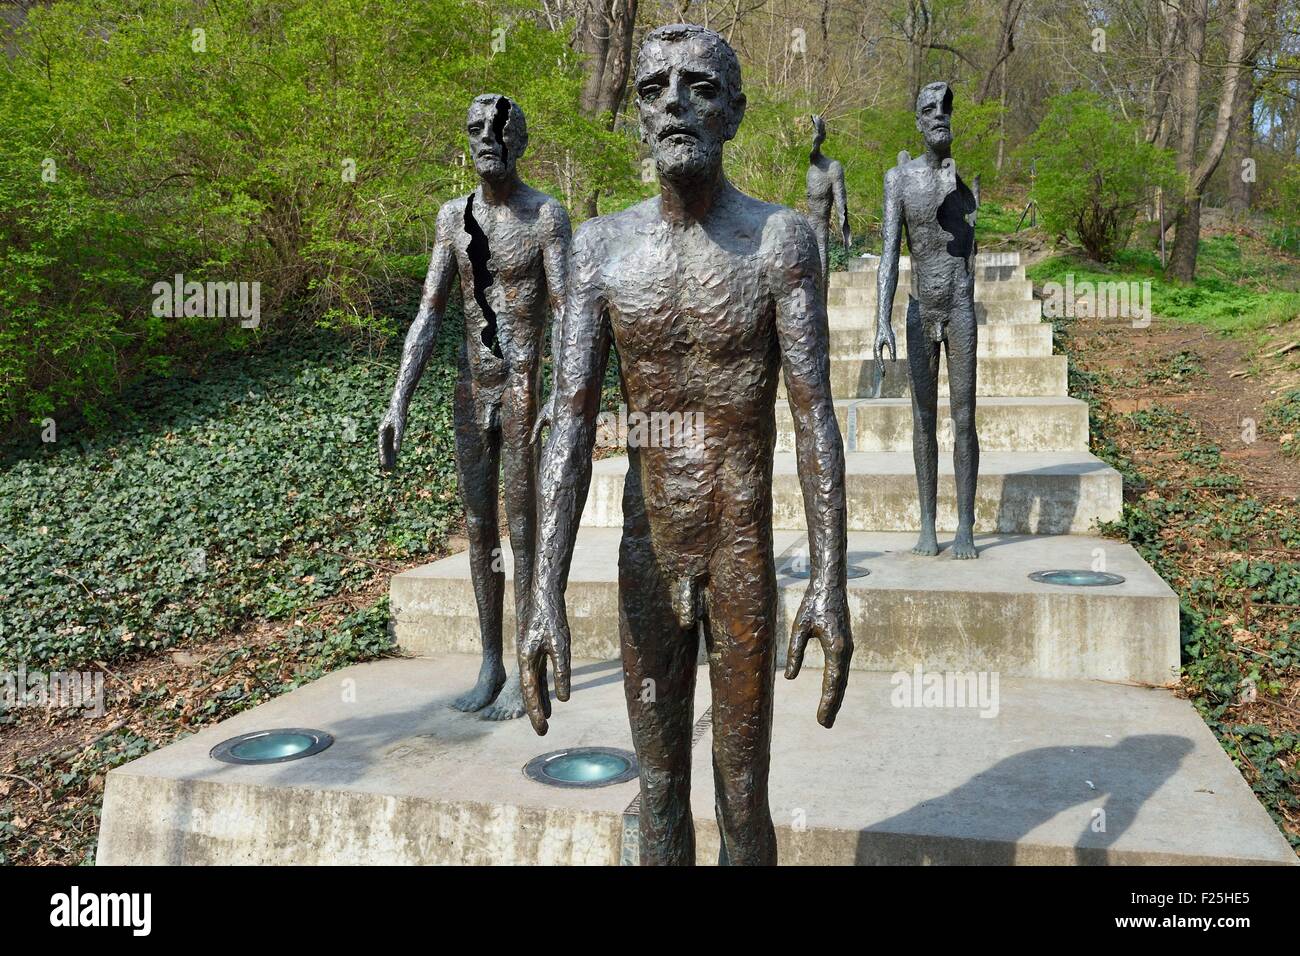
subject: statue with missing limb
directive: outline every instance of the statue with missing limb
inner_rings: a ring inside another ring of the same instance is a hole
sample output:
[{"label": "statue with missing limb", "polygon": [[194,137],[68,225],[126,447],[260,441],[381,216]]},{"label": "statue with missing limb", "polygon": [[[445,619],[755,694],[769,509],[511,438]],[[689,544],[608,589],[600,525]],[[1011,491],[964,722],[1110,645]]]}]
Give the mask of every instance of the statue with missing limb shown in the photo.
[{"label": "statue with missing limb", "polygon": [[946,347],[953,428],[958,527],[952,550],[954,558],[977,558],[973,537],[975,493],[980,450],[975,428],[977,328],[974,300],[975,224],[978,196],[959,178],[951,154],[952,91],[946,83],[931,83],[921,90],[916,103],[916,126],[925,139],[925,152],[915,160],[902,153],[897,166],[886,173],[884,187],[883,248],[879,269],[877,327],[873,354],[879,370],[885,348],[896,361],[892,308],[897,284],[901,238],[905,231],[911,257],[911,285],[907,313],[906,338],[913,417],[913,447],[920,502],[921,532],[914,553],[934,556],[939,550],[935,529],[938,461],[937,418],[940,347]]},{"label": "statue with missing limb", "polygon": [[814,137],[806,179],[809,216],[816,237],[821,263],[821,288],[825,299],[830,271],[829,256],[829,223],[833,207],[837,217],[842,244],[847,252],[852,240],[849,228],[843,166],[838,162],[823,155],[820,150],[827,134],[823,117],[813,114]]},{"label": "statue with missing limb", "polygon": [[639,51],[634,79],[642,136],[657,163],[660,195],[624,211],[586,221],[575,234],[551,428],[541,463],[538,559],[528,630],[518,649],[525,700],[534,729],[544,735],[551,712],[546,661],[553,667],[558,700],[570,695],[570,642],[563,594],[587,491],[603,375],[612,341],[617,349],[628,413],[664,413],[702,424],[687,448],[662,440],[652,447],[631,447],[623,497],[624,528],[619,561],[620,634],[625,694],[642,783],[639,828],[643,864],[692,864],[695,857],[690,791],[693,702],[700,633],[707,644],[712,697],[714,780],[724,862],[774,864],[777,850],[767,797],[778,619],[771,493],[778,377],[783,371],[797,435],[797,452],[810,538],[811,580],[790,638],[786,677],[797,676],[809,638],[820,641],[826,662],[817,719],[830,728],[844,696],[853,645],[846,598],[844,456],[830,391],[827,318],[818,287],[819,265],[815,241],[805,216],[743,195],[723,175],[722,146],[736,134],[745,109],[738,58],[722,36],[699,26],[673,25],[651,31]]},{"label": "statue with missing limb", "polygon": [[460,348],[453,410],[458,477],[466,515],[472,580],[478,608],[483,658],[476,685],[452,704],[462,711],[481,711],[488,719],[509,719],[524,714],[517,673],[507,683],[502,644],[504,583],[498,526],[498,472],[504,472],[504,496],[513,558],[517,635],[522,633],[532,587],[536,522],[537,447],[533,436],[546,414],[539,414],[544,329],[548,305],[553,313],[552,355],[558,352],[570,236],[569,218],[560,203],[520,181],[515,167],[527,144],[525,117],[519,106],[503,96],[488,94],[475,98],[467,115],[467,133],[479,185],[473,193],[447,203],[438,214],[434,247],[417,316],[408,333],[390,406],[380,426],[379,455],[384,470],[395,465],[413,392],[433,350],[453,280],[459,273],[465,314],[465,335]]}]

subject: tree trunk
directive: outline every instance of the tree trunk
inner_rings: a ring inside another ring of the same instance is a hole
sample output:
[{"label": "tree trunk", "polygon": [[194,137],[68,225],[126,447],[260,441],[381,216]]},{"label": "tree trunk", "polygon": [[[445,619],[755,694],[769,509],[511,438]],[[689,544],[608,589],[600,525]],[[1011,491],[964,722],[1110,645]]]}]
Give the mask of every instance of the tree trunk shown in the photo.
[{"label": "tree trunk", "polygon": [[[574,46],[584,56],[587,74],[580,101],[580,107],[585,115],[601,119],[607,129],[613,129],[624,97],[630,66],[633,35],[636,21],[638,0],[587,0],[577,25]],[[594,190],[583,199],[583,211],[588,218],[598,214],[598,192]]]},{"label": "tree trunk", "polygon": [[1205,185],[1219,164],[1226,146],[1245,47],[1245,30],[1250,11],[1250,0],[1236,0],[1233,16],[1227,26],[1227,65],[1211,142],[1198,165],[1196,161],[1198,130],[1198,105],[1201,71],[1200,59],[1204,50],[1208,0],[1185,0],[1187,57],[1179,93],[1182,128],[1178,156],[1178,169],[1186,178],[1185,191],[1175,217],[1177,232],[1167,274],[1186,282],[1194,280],[1199,238],[1200,202]]},{"label": "tree trunk", "polygon": [[1254,117],[1255,89],[1253,69],[1246,69],[1243,73],[1237,92],[1233,115],[1228,156],[1227,183],[1227,207],[1234,217],[1245,217],[1249,212],[1251,203],[1253,183],[1247,180],[1244,168],[1252,153],[1254,140]]}]

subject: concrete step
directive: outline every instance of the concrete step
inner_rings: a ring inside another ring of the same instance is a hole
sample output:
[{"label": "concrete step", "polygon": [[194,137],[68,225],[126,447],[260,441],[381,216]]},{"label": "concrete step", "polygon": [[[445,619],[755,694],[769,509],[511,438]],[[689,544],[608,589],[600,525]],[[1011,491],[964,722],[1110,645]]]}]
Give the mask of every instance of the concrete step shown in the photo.
[{"label": "concrete step", "polygon": [[[991,452],[982,454],[976,492],[976,533],[1039,534],[1085,534],[1100,521],[1117,521],[1122,509],[1122,480],[1119,473],[1085,451],[1057,452]],[[846,454],[846,493],[850,531],[913,531],[920,527],[913,459],[910,452],[852,452]],[[581,524],[590,527],[622,527],[623,483],[629,460],[620,456],[596,461]],[[805,511],[793,453],[775,455],[773,482],[773,524],[775,528],[806,530]],[[955,485],[951,455],[939,456],[937,527],[943,533],[956,529]]]},{"label": "concrete step", "polygon": [[[447,705],[475,679],[478,655],[444,655],[430,660],[380,660],[346,668],[113,770],[107,774],[97,864],[183,864],[614,864],[637,859],[638,781],[591,789],[550,787],[523,776],[521,766],[539,754],[581,746],[632,747],[618,663],[575,660],[572,699],[554,705],[549,735],[538,739],[526,720],[488,722]],[[1002,678],[992,707],[900,707],[910,675],[854,673],[836,726],[828,731],[814,722],[821,677],[814,669],[792,682],[776,677],[770,803],[782,864],[1295,864],[1296,856],[1191,705],[1166,691],[1094,682]],[[334,734],[335,744],[315,756],[279,764],[228,765],[209,758],[214,745],[238,734],[274,727],[307,727]],[[702,719],[693,751],[692,801],[699,864],[716,862],[718,849],[710,759],[709,680],[704,672],[697,676],[694,709]]]},{"label": "concrete step", "polygon": [[[977,284],[975,292],[976,302],[1028,301],[1033,299],[1032,284],[1029,280],[1022,280]],[[874,307],[877,300],[877,288],[875,282],[868,284],[839,285],[830,287],[828,291],[828,305],[835,306],[856,305]],[[896,298],[900,296],[906,300],[911,276],[900,276]],[[868,273],[852,273],[854,277]]]},{"label": "concrete step", "polygon": [[[1086,403],[1076,399],[1061,397],[985,398],[978,402],[976,408],[976,428],[982,451],[1087,451],[1089,446],[1088,411]],[[910,452],[912,445],[912,412],[909,398],[837,400],[835,404],[846,451]],[[791,452],[795,449],[793,422],[787,403],[779,402],[777,406],[778,451]],[[942,453],[951,453],[953,435],[949,403],[945,400],[939,403],[940,426],[938,436]]]},{"label": "concrete step", "polygon": [[[1018,283],[1026,280],[1024,265],[1000,265],[984,264],[976,266],[976,278],[977,288],[995,285],[1001,283]],[[845,271],[832,272],[830,280],[830,288],[845,287],[864,287],[874,285],[878,274],[878,259]],[[905,277],[910,281],[911,269],[910,260],[903,256],[899,266],[900,288],[906,288]]]},{"label": "concrete step", "polygon": [[[982,301],[975,302],[977,322],[981,325],[1027,323],[1042,323],[1041,301],[1037,300],[1004,300]],[[876,308],[874,302],[869,305],[829,305],[827,311],[831,329],[840,328],[870,327],[874,329],[876,318]],[[896,332],[900,333],[905,329],[908,300],[906,294],[895,298],[892,320]]]},{"label": "concrete step", "polygon": [[[977,329],[977,355],[981,357],[1033,357],[1053,355],[1053,330],[1049,324],[1037,323],[983,325]],[[830,355],[832,359],[859,359],[873,357],[875,331],[874,324],[852,328],[836,327],[830,331]],[[903,359],[907,354],[907,339],[900,326],[895,328],[898,359]]]},{"label": "concrete step", "polygon": [[[980,397],[1065,397],[1068,392],[1068,360],[1064,354],[1036,356],[996,356],[977,357],[976,378],[976,394]],[[869,398],[876,367],[875,359],[859,359],[831,359],[830,366],[832,395],[836,398]],[[907,362],[901,359],[893,363],[886,358],[884,362],[885,372],[881,385],[880,398],[894,398],[910,395],[910,374]],[[948,395],[948,369],[946,356],[940,359],[939,396]],[[786,395],[783,378],[777,390],[781,396]]]},{"label": "concrete step", "polygon": [[[870,573],[849,579],[849,601],[856,644],[852,667],[863,670],[987,670],[1007,676],[1099,679],[1163,684],[1178,674],[1178,598],[1129,546],[1111,540],[1081,536],[982,536],[977,539],[980,556],[976,561],[957,561],[946,551],[936,558],[913,555],[914,533],[850,532],[850,565]],[[466,551],[392,577],[390,595],[395,639],[402,652],[418,656],[480,650],[478,618]],[[575,657],[619,657],[618,574],[620,529],[582,528],[577,540],[565,599]],[[794,531],[778,531],[774,539],[782,625],[779,662],[785,664],[785,643],[807,586],[807,535]],[[1027,575],[1038,570],[1091,568],[1100,563],[1126,582],[1108,587],[1065,587],[1035,583]],[[514,611],[511,587],[507,589],[504,633],[509,654],[513,654]],[[808,661],[820,661],[820,647],[809,648]],[[509,581],[514,564],[507,548],[505,570]]]}]

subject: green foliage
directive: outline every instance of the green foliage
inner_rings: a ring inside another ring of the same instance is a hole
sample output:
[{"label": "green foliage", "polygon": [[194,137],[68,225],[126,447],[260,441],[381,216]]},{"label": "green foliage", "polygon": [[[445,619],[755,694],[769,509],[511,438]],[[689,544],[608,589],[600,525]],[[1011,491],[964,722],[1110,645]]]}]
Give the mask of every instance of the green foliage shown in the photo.
[{"label": "green foliage", "polygon": [[1257,289],[1245,285],[1252,260],[1244,260],[1240,270],[1227,264],[1229,257],[1225,250],[1236,242],[1231,237],[1202,241],[1202,247],[1210,246],[1212,267],[1204,270],[1191,284],[1166,281],[1156,254],[1130,249],[1117,254],[1113,266],[1108,267],[1072,256],[1054,256],[1027,267],[1026,275],[1036,282],[1053,281],[1064,284],[1067,275],[1073,275],[1076,287],[1081,282],[1150,281],[1152,311],[1156,316],[1201,324],[1225,332],[1251,331],[1291,319],[1300,312],[1300,292],[1274,288]]},{"label": "green foliage", "polygon": [[1266,434],[1277,438],[1284,454],[1291,457],[1300,458],[1300,388],[1285,393],[1277,400],[1268,406],[1262,430]]},{"label": "green foliage", "polygon": [[1119,117],[1098,95],[1078,91],[1052,98],[1047,116],[1018,152],[1021,164],[1036,163],[1035,195],[1046,227],[1075,236],[1095,261],[1108,262],[1127,244],[1137,211],[1150,201],[1156,188],[1175,189],[1178,182],[1172,154],[1144,142],[1139,125]]},{"label": "green foliage", "polygon": [[[471,96],[497,88],[518,98],[528,115],[531,145],[522,169],[533,182],[574,204],[573,190],[629,178],[623,141],[577,113],[581,66],[562,33],[536,28],[508,0],[479,4],[434,0],[413,4],[389,0],[229,0],[217,6],[192,0],[69,0],[33,9],[13,57],[0,62],[0,134],[9,147],[0,161],[0,346],[0,424],[41,416],[70,401],[95,402],[140,372],[164,368],[167,355],[197,355],[256,337],[227,319],[160,319],[151,314],[153,283],[183,272],[187,280],[260,282],[264,323],[281,322],[296,314],[337,327],[384,334],[386,307],[421,277],[439,203],[474,186],[461,132]],[[493,29],[506,25],[504,51],[492,52]],[[47,157],[54,162],[55,182],[41,179]]]},{"label": "green foliage", "polygon": [[0,663],[28,662],[29,667],[69,668],[219,635],[242,620],[283,618],[375,573],[354,557],[403,559],[436,550],[461,512],[456,492],[450,398],[454,382],[458,313],[447,327],[418,391],[397,472],[385,477],[377,469],[374,433],[396,371],[396,348],[378,358],[338,340],[306,345],[284,342],[273,352],[220,361],[202,376],[151,380],[129,391],[127,407],[105,428],[79,443],[67,428],[55,444],[12,450],[0,476]]}]

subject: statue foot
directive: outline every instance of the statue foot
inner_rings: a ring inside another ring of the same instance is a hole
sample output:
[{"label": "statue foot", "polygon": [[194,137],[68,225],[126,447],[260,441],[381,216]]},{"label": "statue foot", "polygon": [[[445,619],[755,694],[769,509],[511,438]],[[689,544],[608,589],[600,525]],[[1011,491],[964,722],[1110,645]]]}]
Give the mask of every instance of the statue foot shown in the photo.
[{"label": "statue foot", "polygon": [[912,550],[913,554],[925,556],[933,556],[939,554],[939,549],[935,532],[923,530],[917,544]]},{"label": "statue foot", "polygon": [[510,676],[493,703],[482,712],[481,717],[486,720],[501,721],[519,718],[525,714],[525,707],[517,671]]},{"label": "statue foot", "polygon": [[483,709],[495,699],[506,681],[505,669],[499,662],[494,666],[485,661],[481,669],[477,682],[472,689],[452,702],[450,707],[463,712],[476,712]]},{"label": "statue foot", "polygon": [[973,534],[969,531],[963,531],[959,529],[952,548],[953,559],[972,559],[977,558],[978,554],[973,541]]}]

